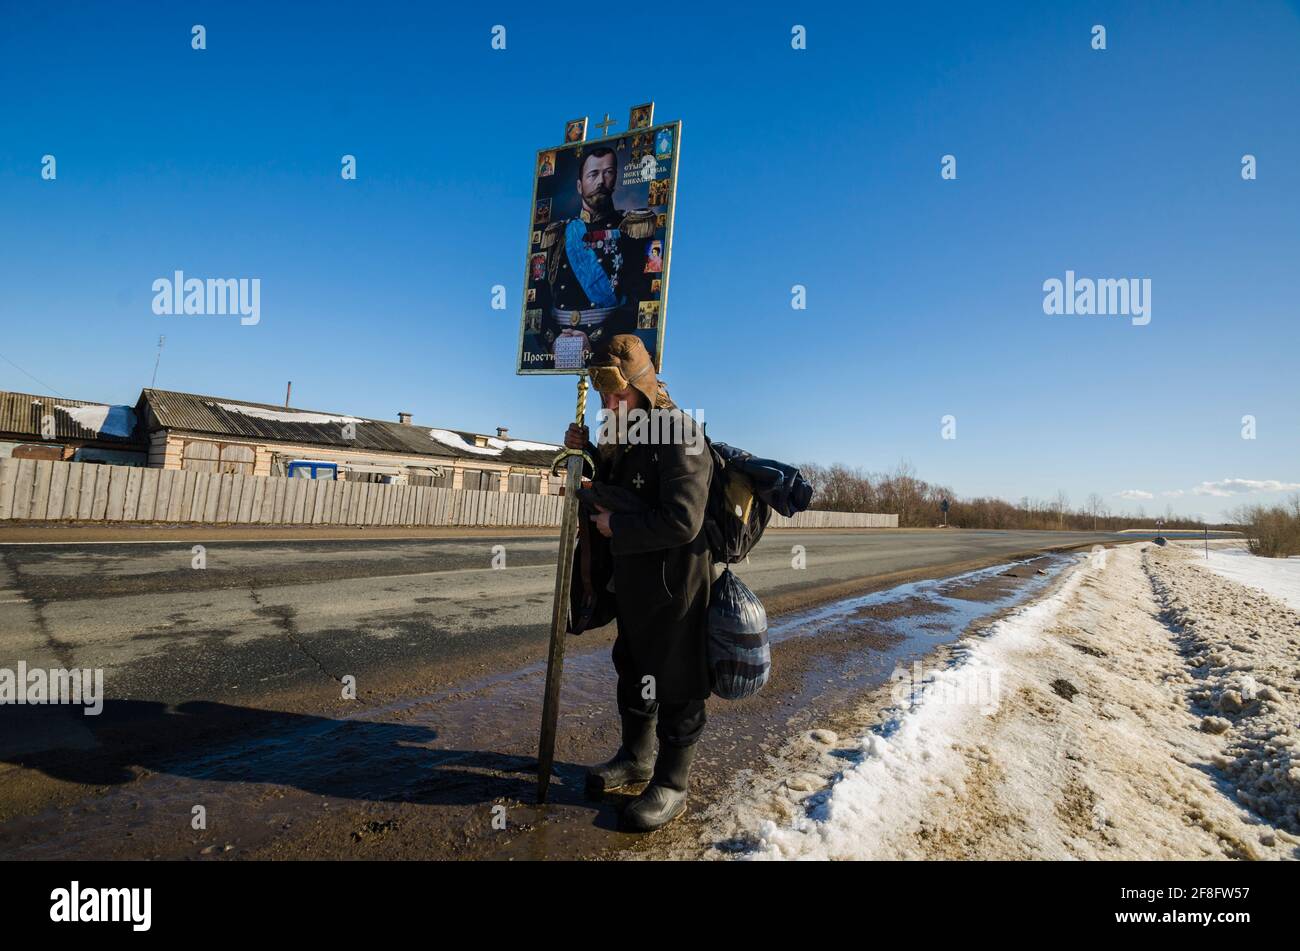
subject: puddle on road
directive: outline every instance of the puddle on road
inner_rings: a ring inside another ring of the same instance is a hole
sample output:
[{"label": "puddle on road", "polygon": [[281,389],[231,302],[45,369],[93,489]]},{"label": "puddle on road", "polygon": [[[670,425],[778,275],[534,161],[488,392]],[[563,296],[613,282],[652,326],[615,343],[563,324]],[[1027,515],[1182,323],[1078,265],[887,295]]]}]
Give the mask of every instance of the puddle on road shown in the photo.
[{"label": "puddle on road", "polygon": [[814,609],[789,615],[770,628],[769,637],[774,643],[792,636],[814,635],[830,626],[857,619],[867,618],[893,627],[896,634],[911,638],[922,632],[933,637],[924,627],[938,625],[953,635],[960,635],[975,622],[1031,597],[1048,584],[1074,557],[1046,556],[1027,562],[997,565],[945,579],[925,580],[839,601]]},{"label": "puddle on road", "polygon": [[[437,693],[375,708],[344,718],[276,713],[277,729],[244,741],[225,741],[191,755],[131,753],[130,765],[139,779],[88,780],[72,771],[65,778],[101,787],[72,806],[14,818],[0,827],[0,856],[7,858],[176,858],[254,854],[301,855],[293,842],[309,829],[326,830],[317,851],[343,856],[377,838],[365,830],[381,827],[384,839],[411,838],[402,856],[535,857],[590,854],[632,847],[637,840],[614,833],[616,802],[588,803],[582,798],[582,763],[603,759],[617,743],[611,664],[607,647],[575,654],[582,640],[569,640],[551,807],[534,807],[534,758],[545,662]],[[772,682],[756,697],[735,704],[711,701],[696,793],[705,802],[740,768],[756,766],[764,753],[825,712],[887,681],[891,672],[1040,592],[1073,558],[1050,556],[1026,562],[996,566],[947,579],[920,581],[785,616],[770,627],[775,663]],[[224,705],[196,701],[165,711],[168,717],[219,716]],[[492,832],[492,805],[507,804],[513,832]],[[207,830],[192,829],[194,806],[206,809]],[[357,822],[357,807],[364,807],[368,821]]]}]

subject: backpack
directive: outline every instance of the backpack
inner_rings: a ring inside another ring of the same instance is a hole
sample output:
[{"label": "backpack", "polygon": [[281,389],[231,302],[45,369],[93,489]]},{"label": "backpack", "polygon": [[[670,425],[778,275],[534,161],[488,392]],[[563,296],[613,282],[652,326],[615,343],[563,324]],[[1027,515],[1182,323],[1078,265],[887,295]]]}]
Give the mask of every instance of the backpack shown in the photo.
[{"label": "backpack", "polygon": [[722,443],[713,443],[706,435],[705,441],[713,460],[713,470],[705,513],[704,528],[714,562],[728,565],[744,560],[763,535],[774,509],[786,517],[807,509],[813,490],[797,468],[771,460],[760,459],[745,451]]}]

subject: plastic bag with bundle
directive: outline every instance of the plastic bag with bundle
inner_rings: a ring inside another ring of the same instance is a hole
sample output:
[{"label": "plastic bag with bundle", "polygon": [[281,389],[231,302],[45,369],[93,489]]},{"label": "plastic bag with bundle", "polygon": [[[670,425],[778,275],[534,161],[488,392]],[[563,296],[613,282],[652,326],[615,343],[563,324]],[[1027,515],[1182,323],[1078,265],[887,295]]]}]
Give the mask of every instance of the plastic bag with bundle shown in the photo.
[{"label": "plastic bag with bundle", "polygon": [[713,693],[723,699],[736,700],[756,694],[766,683],[770,677],[771,661],[767,630],[766,613],[760,599],[727,567],[713,583],[710,594],[708,634],[708,651]]}]

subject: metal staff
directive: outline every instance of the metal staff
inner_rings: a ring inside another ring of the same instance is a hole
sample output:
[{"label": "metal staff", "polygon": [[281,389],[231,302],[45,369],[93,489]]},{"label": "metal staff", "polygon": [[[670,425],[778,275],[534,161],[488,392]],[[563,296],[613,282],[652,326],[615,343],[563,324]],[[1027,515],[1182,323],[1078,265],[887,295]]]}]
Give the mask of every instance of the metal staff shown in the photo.
[{"label": "metal staff", "polygon": [[[577,532],[579,511],[577,494],[580,484],[584,458],[590,462],[594,471],[594,461],[585,451],[565,448],[555,459],[552,471],[563,461],[566,465],[565,492],[560,529],[559,553],[557,567],[546,680],[539,741],[537,802],[545,804],[552,770],[572,577],[573,550]],[[575,422],[580,426],[584,425],[588,385],[587,377],[585,373],[579,376]]]}]

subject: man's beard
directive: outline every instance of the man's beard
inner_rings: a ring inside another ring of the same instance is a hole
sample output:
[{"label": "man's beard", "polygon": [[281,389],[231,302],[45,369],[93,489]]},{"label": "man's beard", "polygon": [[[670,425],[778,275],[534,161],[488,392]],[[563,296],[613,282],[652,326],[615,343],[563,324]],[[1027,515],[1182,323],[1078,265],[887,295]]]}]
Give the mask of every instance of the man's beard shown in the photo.
[{"label": "man's beard", "polygon": [[584,201],[594,214],[600,216],[607,214],[613,210],[612,191],[599,188],[592,192],[584,194]]}]

